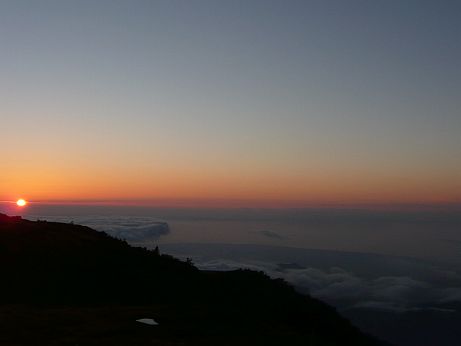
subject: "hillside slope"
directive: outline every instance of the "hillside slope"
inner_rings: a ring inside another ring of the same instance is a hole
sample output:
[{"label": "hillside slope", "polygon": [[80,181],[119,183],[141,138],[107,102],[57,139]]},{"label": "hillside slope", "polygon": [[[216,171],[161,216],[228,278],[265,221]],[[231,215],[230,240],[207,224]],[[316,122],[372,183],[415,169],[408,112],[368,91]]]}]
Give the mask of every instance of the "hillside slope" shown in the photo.
[{"label": "hillside slope", "polygon": [[[262,273],[245,270],[226,272],[205,272],[197,270],[193,265],[146,249],[131,247],[125,242],[83,226],[42,221],[33,222],[0,214],[0,273],[3,281],[0,287],[0,344],[100,344],[123,345],[147,344],[168,345],[269,345],[379,345],[377,341],[363,334],[338,315],[332,308],[315,299],[297,293],[283,281],[271,279]],[[144,317],[156,318],[160,325],[155,327],[138,324],[134,320]]]}]

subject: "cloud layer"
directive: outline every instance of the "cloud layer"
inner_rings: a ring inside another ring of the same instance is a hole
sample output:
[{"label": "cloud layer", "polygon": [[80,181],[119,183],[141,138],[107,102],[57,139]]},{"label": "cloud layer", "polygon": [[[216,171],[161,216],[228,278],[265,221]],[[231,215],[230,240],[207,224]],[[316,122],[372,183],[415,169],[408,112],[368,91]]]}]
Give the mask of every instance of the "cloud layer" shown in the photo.
[{"label": "cloud layer", "polygon": [[342,309],[361,308],[369,308],[401,312],[427,309],[448,312],[454,311],[443,307],[447,303],[461,302],[461,287],[440,287],[432,283],[414,279],[409,276],[383,276],[375,278],[364,278],[338,267],[333,267],[328,270],[323,270],[316,268],[305,268],[287,269],[289,265],[280,265],[264,262],[242,262],[216,259],[209,261],[196,263],[199,268],[207,270],[231,270],[239,268],[246,268],[265,272],[272,277],[282,278],[293,285],[301,292],[308,293],[314,297],[324,300]]},{"label": "cloud layer", "polygon": [[169,225],[167,223],[151,217],[122,217],[102,216],[80,217],[46,217],[45,219],[49,221],[64,222],[72,222],[90,227],[96,230],[105,232],[114,237],[134,243],[141,242],[147,242],[158,239],[159,237],[168,235],[170,231]]}]

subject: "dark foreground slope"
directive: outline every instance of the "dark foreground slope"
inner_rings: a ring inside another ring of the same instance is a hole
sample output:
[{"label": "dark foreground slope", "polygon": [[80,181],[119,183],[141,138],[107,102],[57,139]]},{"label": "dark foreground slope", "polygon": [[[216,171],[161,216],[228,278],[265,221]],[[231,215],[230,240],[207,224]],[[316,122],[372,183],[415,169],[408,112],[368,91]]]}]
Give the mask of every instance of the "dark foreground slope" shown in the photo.
[{"label": "dark foreground slope", "polygon": [[[69,224],[30,221],[0,215],[0,344],[46,344],[173,345],[264,345],[377,345],[375,341],[359,332],[331,308],[317,300],[298,294],[284,282],[270,279],[262,273],[245,270],[229,272],[201,272],[188,263],[144,249],[131,247],[126,243],[86,227]],[[146,326],[134,321],[140,318],[154,318],[160,326]]]}]

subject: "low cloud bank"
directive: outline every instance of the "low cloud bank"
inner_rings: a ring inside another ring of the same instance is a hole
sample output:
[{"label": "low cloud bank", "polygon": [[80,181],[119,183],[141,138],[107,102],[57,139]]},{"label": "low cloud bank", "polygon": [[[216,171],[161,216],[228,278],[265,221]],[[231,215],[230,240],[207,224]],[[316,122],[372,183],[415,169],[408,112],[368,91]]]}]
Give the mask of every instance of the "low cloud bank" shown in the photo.
[{"label": "low cloud bank", "polygon": [[262,231],[257,231],[257,233],[265,237],[273,239],[281,240],[285,239],[285,236],[283,236],[279,233],[274,231],[268,230],[260,230]]},{"label": "low cloud bank", "polygon": [[145,242],[151,240],[155,240],[162,236],[166,236],[170,233],[170,229],[167,223],[151,217],[128,217],[94,216],[92,217],[75,217],[71,218],[67,217],[48,217],[42,218],[49,221],[62,222],[72,222],[90,227],[96,230],[105,232],[114,237],[135,243],[138,242]]},{"label": "low cloud bank", "polygon": [[167,235],[170,231],[167,223],[159,222],[151,222],[146,224],[120,225],[104,225],[97,230],[103,231],[111,235],[116,238],[123,239],[129,242],[145,241],[158,239],[161,236]]},{"label": "low cloud bank", "polygon": [[283,278],[302,292],[325,301],[342,309],[361,308],[368,308],[400,312],[423,310],[431,310],[450,313],[456,310],[443,307],[447,304],[461,302],[461,287],[442,287],[429,282],[417,280],[409,276],[383,276],[371,279],[364,278],[338,267],[333,267],[328,270],[323,270],[315,268],[286,269],[287,265],[281,265],[264,262],[254,262],[246,263],[234,261],[216,259],[211,261],[195,263],[200,269],[209,270],[232,270],[240,268],[246,268],[259,271],[263,271],[275,278]]}]

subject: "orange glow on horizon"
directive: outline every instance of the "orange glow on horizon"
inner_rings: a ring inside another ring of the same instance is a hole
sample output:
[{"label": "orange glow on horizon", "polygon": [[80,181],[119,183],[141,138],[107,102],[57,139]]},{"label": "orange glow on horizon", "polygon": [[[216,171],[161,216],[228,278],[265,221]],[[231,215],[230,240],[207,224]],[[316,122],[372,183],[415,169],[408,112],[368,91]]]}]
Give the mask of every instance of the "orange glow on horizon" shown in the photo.
[{"label": "orange glow on horizon", "polygon": [[74,167],[55,167],[51,163],[43,168],[26,167],[8,172],[2,178],[9,183],[0,192],[0,200],[16,201],[16,196],[26,194],[34,203],[79,204],[140,205],[203,207],[292,207],[345,206],[410,205],[429,205],[460,204],[461,187],[452,176],[432,175],[407,178],[404,174],[395,176],[380,174],[357,174],[343,170],[341,173],[333,172],[302,172],[295,174],[289,171],[283,172],[267,171],[262,175],[257,171],[225,171],[216,166],[214,170],[193,167],[188,170],[177,167],[156,167],[144,170],[126,169],[116,170],[112,168],[96,166],[91,170]]}]

